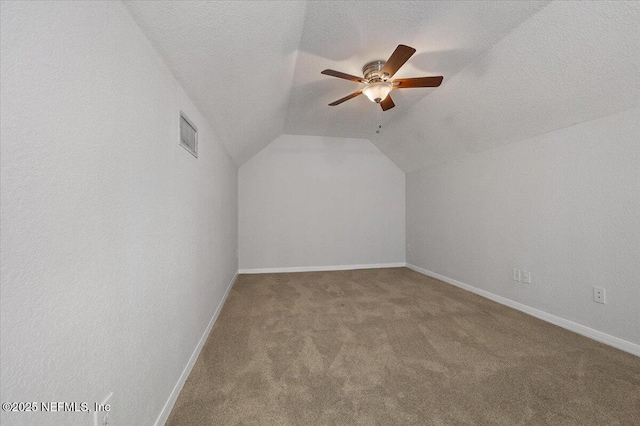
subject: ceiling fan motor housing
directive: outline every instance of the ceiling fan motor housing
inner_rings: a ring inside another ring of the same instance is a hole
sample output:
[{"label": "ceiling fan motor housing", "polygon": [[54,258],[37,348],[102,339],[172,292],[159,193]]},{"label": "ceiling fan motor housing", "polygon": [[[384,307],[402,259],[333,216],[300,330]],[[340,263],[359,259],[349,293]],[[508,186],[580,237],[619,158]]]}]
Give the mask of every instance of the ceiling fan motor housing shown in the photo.
[{"label": "ceiling fan motor housing", "polygon": [[365,64],[362,70],[364,77],[367,81],[367,86],[362,92],[372,101],[376,103],[381,103],[388,95],[392,88],[388,78],[389,77],[386,73],[382,75],[381,71],[386,62],[382,60],[376,60]]},{"label": "ceiling fan motor housing", "polygon": [[386,62],[387,61],[381,60],[375,60],[377,61],[372,61],[364,65],[362,69],[363,74],[365,79],[371,82],[380,81],[385,81],[388,79],[388,75],[384,74],[385,75],[381,74],[381,71]]}]

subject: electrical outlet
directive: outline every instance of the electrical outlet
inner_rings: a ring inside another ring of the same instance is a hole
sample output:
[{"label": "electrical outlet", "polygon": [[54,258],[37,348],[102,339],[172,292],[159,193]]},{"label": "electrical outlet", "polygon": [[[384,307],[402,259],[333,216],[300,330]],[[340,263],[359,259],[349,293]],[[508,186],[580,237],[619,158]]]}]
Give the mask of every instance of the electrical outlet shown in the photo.
[{"label": "electrical outlet", "polygon": [[513,280],[516,281],[521,281],[521,270],[517,269],[513,269]]},{"label": "electrical outlet", "polygon": [[411,253],[411,248],[410,244],[407,244],[407,253]]},{"label": "electrical outlet", "polygon": [[526,284],[531,284],[531,272],[529,271],[522,271],[522,282]]},{"label": "electrical outlet", "polygon": [[603,288],[597,287],[593,287],[593,298],[594,302],[604,304],[606,303],[605,294],[605,289]]},{"label": "electrical outlet", "polygon": [[94,426],[113,426],[112,420],[113,400],[113,391],[99,404],[97,402],[93,408],[94,412]]}]

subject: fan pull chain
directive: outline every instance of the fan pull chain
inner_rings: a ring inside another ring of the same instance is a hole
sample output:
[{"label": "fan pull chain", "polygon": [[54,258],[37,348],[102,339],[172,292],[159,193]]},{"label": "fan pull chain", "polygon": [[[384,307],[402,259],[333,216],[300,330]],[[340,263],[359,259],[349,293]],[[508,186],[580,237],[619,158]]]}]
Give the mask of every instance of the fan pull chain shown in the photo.
[{"label": "fan pull chain", "polygon": [[376,113],[376,121],[378,124],[376,131],[376,134],[380,134],[381,133],[382,125],[381,126],[382,110],[380,109],[378,109]]}]

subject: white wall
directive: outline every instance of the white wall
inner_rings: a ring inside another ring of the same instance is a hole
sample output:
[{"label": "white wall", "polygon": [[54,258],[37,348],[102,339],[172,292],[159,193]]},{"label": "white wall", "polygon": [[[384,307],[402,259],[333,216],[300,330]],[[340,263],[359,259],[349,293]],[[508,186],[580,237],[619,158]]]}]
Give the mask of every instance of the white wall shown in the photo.
[{"label": "white wall", "polygon": [[[627,341],[640,345],[640,107],[576,125],[465,158],[407,174],[407,242],[411,247],[408,263]],[[533,284],[528,285],[512,281],[512,268],[532,271]],[[603,305],[592,302],[592,286],[600,286],[606,289],[607,304]]]},{"label": "white wall", "polygon": [[[149,425],[156,420],[236,271],[237,217],[237,170],[209,126],[168,71],[120,2],[2,2],[1,207],[1,341],[1,401],[100,401],[113,390],[116,424]],[[79,413],[2,413],[2,424],[92,425],[92,415]],[[179,146],[179,112],[182,108],[199,129],[199,159]]]},{"label": "white wall", "polygon": [[368,140],[305,136],[282,135],[239,169],[239,239],[241,272],[250,269],[312,267],[330,267],[346,265],[366,265],[404,262],[405,196],[405,174]]}]

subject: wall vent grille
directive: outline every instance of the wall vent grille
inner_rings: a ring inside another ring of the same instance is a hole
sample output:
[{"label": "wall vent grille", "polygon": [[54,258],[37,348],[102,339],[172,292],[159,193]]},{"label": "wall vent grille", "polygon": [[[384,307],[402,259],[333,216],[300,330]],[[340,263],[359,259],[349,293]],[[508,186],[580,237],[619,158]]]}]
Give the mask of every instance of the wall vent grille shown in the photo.
[{"label": "wall vent grille", "polygon": [[183,147],[195,157],[197,158],[197,150],[198,146],[197,129],[196,127],[188,118],[182,111],[180,114],[180,145]]}]

